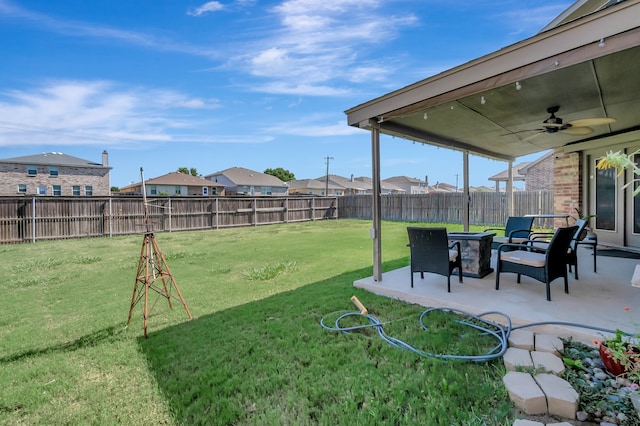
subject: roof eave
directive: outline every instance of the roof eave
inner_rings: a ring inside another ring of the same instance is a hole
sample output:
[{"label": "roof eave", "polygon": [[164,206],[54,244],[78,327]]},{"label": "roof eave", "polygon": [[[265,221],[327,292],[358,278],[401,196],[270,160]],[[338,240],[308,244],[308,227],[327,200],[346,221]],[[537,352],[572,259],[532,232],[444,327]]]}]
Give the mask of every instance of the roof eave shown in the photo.
[{"label": "roof eave", "polygon": [[[567,67],[586,60],[606,55],[637,45],[637,34],[632,34],[628,37],[617,37],[616,43],[607,42],[606,48],[598,48],[597,42],[601,39],[620,35],[638,28],[637,16],[640,16],[640,0],[628,0],[615,6],[611,7],[580,19],[538,34],[522,41],[400,89],[354,107],[345,111],[349,125],[357,127],[369,127],[369,120],[384,117],[443,103],[486,90],[487,86],[500,86],[557,69]],[[566,54],[585,46],[593,47],[577,55]]]}]

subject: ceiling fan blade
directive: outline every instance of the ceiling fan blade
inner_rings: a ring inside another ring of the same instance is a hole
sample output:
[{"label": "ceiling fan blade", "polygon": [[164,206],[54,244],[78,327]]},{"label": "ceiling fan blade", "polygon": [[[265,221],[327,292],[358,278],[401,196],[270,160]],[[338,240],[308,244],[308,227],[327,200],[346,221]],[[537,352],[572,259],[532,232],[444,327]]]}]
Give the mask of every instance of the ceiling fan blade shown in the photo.
[{"label": "ceiling fan blade", "polygon": [[615,118],[599,117],[592,117],[594,118],[589,118],[574,120],[569,122],[572,126],[577,127],[585,127],[601,125],[609,124],[617,122]]},{"label": "ceiling fan blade", "polygon": [[535,133],[533,134],[528,136],[521,140],[526,141],[530,141],[543,134],[547,132],[543,131],[539,131],[541,132]]},{"label": "ceiling fan blade", "polygon": [[583,126],[572,126],[567,128],[559,131],[562,132],[560,133],[571,135],[585,135],[593,133],[594,131],[591,127]]}]

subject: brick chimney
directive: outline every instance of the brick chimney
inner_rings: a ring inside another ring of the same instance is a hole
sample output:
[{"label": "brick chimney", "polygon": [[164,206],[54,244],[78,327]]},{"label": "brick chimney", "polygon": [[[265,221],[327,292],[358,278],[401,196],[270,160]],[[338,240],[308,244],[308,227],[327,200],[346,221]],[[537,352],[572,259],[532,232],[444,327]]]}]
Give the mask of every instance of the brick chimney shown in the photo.
[{"label": "brick chimney", "polygon": [[102,153],[102,165],[104,166],[108,166],[108,153],[105,149]]}]

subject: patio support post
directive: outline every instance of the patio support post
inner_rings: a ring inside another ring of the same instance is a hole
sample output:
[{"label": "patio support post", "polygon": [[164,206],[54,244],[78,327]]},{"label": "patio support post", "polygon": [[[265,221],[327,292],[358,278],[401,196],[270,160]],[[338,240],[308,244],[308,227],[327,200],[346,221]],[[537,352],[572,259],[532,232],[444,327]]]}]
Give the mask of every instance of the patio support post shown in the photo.
[{"label": "patio support post", "polygon": [[382,281],[381,235],[381,193],[380,170],[380,131],[378,122],[374,119],[370,119],[371,133],[372,163],[372,184],[373,210],[372,214],[373,222],[373,227],[371,228],[370,235],[373,240],[373,277],[374,281],[378,282]]},{"label": "patio support post", "polygon": [[464,151],[463,154],[463,212],[463,228],[465,232],[469,232],[469,222],[470,218],[469,211],[470,206],[469,191],[469,155],[468,151]]},{"label": "patio support post", "polygon": [[513,185],[513,162],[509,160],[508,167],[508,177],[506,185],[507,207],[508,216],[514,216],[514,208]]}]

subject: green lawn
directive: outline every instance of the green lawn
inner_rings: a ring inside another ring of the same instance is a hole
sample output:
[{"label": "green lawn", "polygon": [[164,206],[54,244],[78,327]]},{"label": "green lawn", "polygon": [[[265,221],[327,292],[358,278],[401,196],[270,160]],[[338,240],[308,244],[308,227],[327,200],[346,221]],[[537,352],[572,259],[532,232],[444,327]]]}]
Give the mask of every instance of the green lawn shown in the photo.
[{"label": "green lawn", "polygon": [[[155,235],[194,318],[190,321],[179,303],[170,311],[165,300],[159,300],[149,320],[148,339],[143,338],[142,311],[136,307],[130,326],[125,329],[143,236],[44,242],[0,246],[0,287],[3,297],[0,324],[0,424],[194,424],[275,425],[350,424],[509,425],[514,421],[511,406],[501,381],[504,371],[500,361],[477,363],[439,360],[396,348],[379,339],[371,329],[347,335],[320,327],[322,317],[335,318],[341,310],[356,310],[349,298],[355,294],[384,325],[388,333],[432,352],[467,354],[489,345],[482,337],[469,341],[458,338],[459,331],[435,314],[433,330],[422,332],[417,319],[424,308],[381,297],[353,288],[353,280],[372,275],[372,244],[369,221],[335,220],[210,231],[159,234]],[[408,265],[406,223],[383,222],[383,269],[388,270]],[[449,230],[462,230],[461,225],[448,225]]]}]

